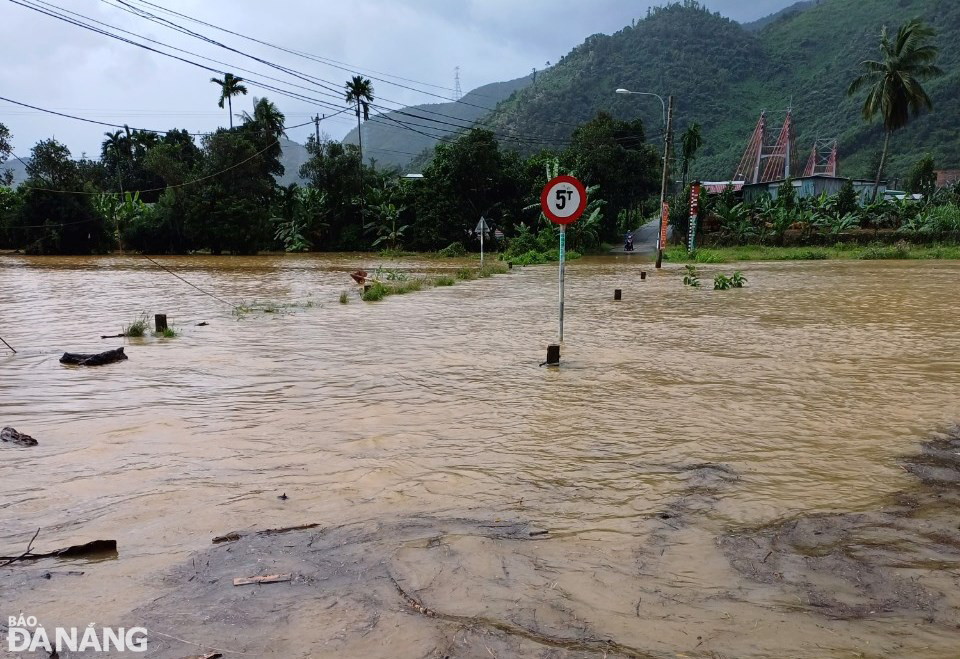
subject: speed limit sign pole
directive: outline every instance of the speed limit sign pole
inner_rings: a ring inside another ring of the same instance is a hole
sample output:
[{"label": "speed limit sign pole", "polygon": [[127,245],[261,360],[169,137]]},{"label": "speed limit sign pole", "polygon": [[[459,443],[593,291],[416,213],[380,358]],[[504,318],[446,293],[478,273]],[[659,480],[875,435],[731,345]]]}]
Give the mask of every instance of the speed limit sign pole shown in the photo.
[{"label": "speed limit sign pole", "polygon": [[[559,253],[559,342],[563,341],[565,261],[565,242],[566,226],[576,221],[583,213],[587,204],[587,195],[584,187],[576,178],[569,176],[559,176],[548,182],[541,193],[541,208],[544,215],[552,222],[559,225],[560,238]],[[548,348],[548,363],[559,363],[559,348],[555,352],[555,359],[551,360],[551,352]]]},{"label": "speed limit sign pole", "polygon": [[559,230],[559,342],[563,343],[564,300],[565,259],[565,241],[566,225],[560,225]]}]

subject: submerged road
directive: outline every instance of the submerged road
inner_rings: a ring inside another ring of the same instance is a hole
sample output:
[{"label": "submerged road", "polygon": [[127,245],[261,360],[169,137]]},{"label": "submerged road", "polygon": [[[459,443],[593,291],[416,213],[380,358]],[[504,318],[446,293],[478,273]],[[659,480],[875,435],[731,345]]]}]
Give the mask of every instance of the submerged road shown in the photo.
[{"label": "submerged road", "polygon": [[[623,248],[622,239],[616,248],[611,249],[611,253],[620,254],[635,254],[648,255],[656,252],[657,236],[659,225],[659,219],[654,219],[641,226],[633,232],[634,240],[634,251],[628,252]],[[672,234],[672,227],[668,227],[668,239]]]}]

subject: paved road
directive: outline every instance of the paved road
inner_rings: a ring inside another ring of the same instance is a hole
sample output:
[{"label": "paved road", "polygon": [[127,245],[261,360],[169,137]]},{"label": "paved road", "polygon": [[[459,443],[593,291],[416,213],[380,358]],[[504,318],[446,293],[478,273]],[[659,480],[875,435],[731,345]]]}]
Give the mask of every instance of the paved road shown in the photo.
[{"label": "paved road", "polygon": [[[611,249],[611,253],[622,254],[637,254],[648,255],[656,252],[657,234],[659,227],[659,220],[655,219],[641,226],[633,232],[634,238],[634,252],[626,252],[623,248],[622,242],[615,248]],[[668,241],[672,234],[672,227],[668,227]]]}]

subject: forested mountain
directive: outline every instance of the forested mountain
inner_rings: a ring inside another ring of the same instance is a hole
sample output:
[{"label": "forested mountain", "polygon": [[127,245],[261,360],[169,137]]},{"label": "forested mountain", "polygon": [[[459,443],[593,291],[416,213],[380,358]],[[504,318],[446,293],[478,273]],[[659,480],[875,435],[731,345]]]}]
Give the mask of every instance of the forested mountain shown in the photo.
[{"label": "forested mountain", "polygon": [[[865,59],[878,57],[879,32],[884,24],[892,28],[916,16],[936,28],[943,76],[926,84],[936,108],[893,137],[888,173],[893,177],[904,176],[915,161],[929,151],[939,167],[960,167],[960,83],[960,2],[953,0],[820,0],[818,4],[795,6],[765,22],[759,29],[750,29],[688,1],[652,10],[645,18],[612,35],[594,35],[537,77],[536,83],[514,94],[482,123],[500,135],[524,135],[524,151],[531,152],[546,144],[560,145],[570,137],[573,124],[583,122],[602,110],[622,119],[643,118],[651,142],[662,132],[661,106],[654,97],[615,95],[615,88],[675,95],[675,128],[677,135],[693,122],[701,123],[704,143],[691,174],[704,178],[721,179],[731,177],[761,110],[768,110],[769,125],[782,121],[786,108],[792,105],[798,152],[806,153],[816,137],[840,139],[840,169],[842,174],[867,177],[883,139],[879,123],[865,124],[860,117],[861,98],[848,98],[844,92]],[[376,138],[372,132],[365,145],[375,146]]]},{"label": "forested mountain", "polygon": [[[457,125],[467,125],[487,116],[498,103],[531,84],[533,77],[528,76],[509,81],[490,84],[478,88],[464,95],[460,102],[427,104],[408,107],[396,112],[389,112],[382,116],[371,115],[372,120],[363,124],[364,157],[376,159],[378,166],[404,166],[427,149],[432,150],[438,141],[433,135],[443,136],[459,132]],[[355,128],[342,140],[346,144],[357,144],[357,129]]]},{"label": "forested mountain", "polygon": [[823,0],[802,0],[779,11],[758,20],[742,24],[748,30],[757,31],[775,21],[787,18],[792,15],[801,12],[818,5]]}]

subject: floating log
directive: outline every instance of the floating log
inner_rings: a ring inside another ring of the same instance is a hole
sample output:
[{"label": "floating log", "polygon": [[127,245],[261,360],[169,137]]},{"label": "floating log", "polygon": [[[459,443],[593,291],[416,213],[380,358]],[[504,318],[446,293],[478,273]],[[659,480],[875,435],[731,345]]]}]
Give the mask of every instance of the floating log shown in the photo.
[{"label": "floating log", "polygon": [[167,318],[165,314],[155,314],[155,329],[158,334],[168,329]]},{"label": "floating log", "polygon": [[269,575],[244,578],[239,577],[233,579],[233,586],[239,586],[257,584],[265,584],[286,582],[290,582],[292,579],[292,574],[277,574],[275,575]]},{"label": "floating log", "polygon": [[126,337],[126,333],[119,333],[121,334],[109,335],[101,335],[101,339],[105,339],[118,338]]},{"label": "floating log", "polygon": [[10,427],[4,427],[0,432],[0,441],[27,447],[38,445],[38,441],[31,436],[21,433]]},{"label": "floating log", "polygon": [[120,347],[115,349],[95,354],[91,354],[73,353],[65,352],[59,361],[63,364],[86,366],[98,366],[112,363],[128,359],[124,352],[124,348]]},{"label": "floating log", "polygon": [[6,560],[8,564],[15,561],[34,560],[46,558],[72,558],[85,557],[97,554],[112,552],[116,554],[117,548],[117,540],[96,540],[84,544],[67,547],[44,553],[35,553],[31,551],[19,556],[15,557],[0,556],[0,560]]},{"label": "floating log", "polygon": [[196,326],[199,327],[205,327],[209,325],[209,323],[205,321],[199,323],[197,323]]}]

